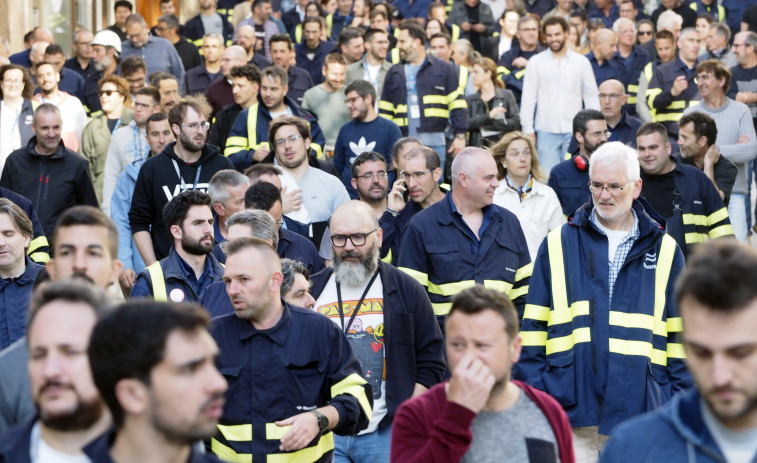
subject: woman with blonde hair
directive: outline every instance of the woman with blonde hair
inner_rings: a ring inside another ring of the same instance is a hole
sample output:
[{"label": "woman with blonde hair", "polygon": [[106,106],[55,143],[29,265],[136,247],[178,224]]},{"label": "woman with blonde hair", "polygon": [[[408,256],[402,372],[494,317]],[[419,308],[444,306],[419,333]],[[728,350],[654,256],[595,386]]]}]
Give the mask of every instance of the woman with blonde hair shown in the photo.
[{"label": "woman with blonde hair", "polygon": [[543,240],[550,231],[563,225],[566,221],[559,201],[554,191],[544,183],[544,176],[539,167],[537,151],[531,139],[521,132],[517,131],[506,134],[490,150],[497,164],[499,185],[494,194],[494,203],[511,211],[518,217],[528,245],[532,261],[536,258],[537,251]]},{"label": "woman with blonde hair", "polygon": [[496,64],[489,58],[483,57],[474,61],[471,67],[471,77],[474,85],[477,89],[476,93],[466,96],[469,110],[469,145],[487,148],[497,142],[503,134],[517,130],[521,128],[517,103],[512,92],[504,88],[504,84],[497,78]]}]

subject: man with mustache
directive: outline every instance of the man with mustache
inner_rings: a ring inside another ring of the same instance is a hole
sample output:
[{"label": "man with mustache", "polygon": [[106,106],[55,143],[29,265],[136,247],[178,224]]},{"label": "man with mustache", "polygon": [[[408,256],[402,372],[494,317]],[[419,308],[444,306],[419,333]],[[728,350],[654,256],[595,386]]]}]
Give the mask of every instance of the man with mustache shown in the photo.
[{"label": "man with mustache", "polygon": [[[124,264],[118,259],[118,234],[115,224],[98,208],[90,206],[77,206],[67,210],[60,218],[52,235],[53,258],[46,264],[48,273],[53,281],[75,279],[103,289],[106,289],[117,281]],[[36,414],[30,391],[29,378],[26,371],[29,354],[26,336],[5,349],[0,356],[0,371],[9,372],[0,376],[0,432],[30,419]]]},{"label": "man with mustache", "polygon": [[331,217],[331,240],[334,266],[312,276],[312,294],[316,299],[315,309],[329,318],[345,333],[373,390],[373,415],[367,428],[355,437],[335,436],[335,455],[338,460],[388,462],[392,422],[395,411],[403,401],[422,394],[441,381],[445,368],[442,334],[435,320],[434,313],[424,289],[411,277],[379,259],[382,232],[375,212],[367,203],[353,200],[340,206]]},{"label": "man with mustache", "polygon": [[93,462],[140,462],[153,461],[198,463],[219,461],[215,456],[200,453],[192,444],[212,436],[222,414],[227,383],[213,363],[220,350],[208,332],[209,318],[206,312],[198,305],[140,301],[126,303],[102,319],[94,328],[88,351],[94,381],[113,417],[115,427],[84,449]]},{"label": "man with mustache", "polygon": [[166,258],[152,264],[140,272],[131,292],[131,297],[151,296],[157,301],[168,301],[178,302],[187,301],[196,302],[210,284],[221,280],[223,276],[223,266],[210,254],[215,243],[211,199],[208,194],[193,189],[179,194],[166,205],[163,211],[163,219],[172,236],[174,245]]},{"label": "man with mustache", "polygon": [[[111,425],[110,416],[93,383],[86,351],[92,328],[108,307],[104,293],[82,282],[67,281],[43,285],[34,295],[29,311],[28,350],[28,374],[37,415],[5,433],[0,440],[0,461],[23,463],[30,462],[88,461],[82,451],[82,447],[102,433]],[[23,369],[5,370],[5,375],[26,375]]]},{"label": "man with mustache", "polygon": [[750,246],[724,240],[703,244],[677,281],[677,300],[681,316],[686,364],[697,386],[679,394],[659,411],[626,422],[616,428],[601,455],[601,462],[626,462],[741,461],[753,461],[757,450],[757,442],[753,437],[757,431],[757,325],[757,254]]}]

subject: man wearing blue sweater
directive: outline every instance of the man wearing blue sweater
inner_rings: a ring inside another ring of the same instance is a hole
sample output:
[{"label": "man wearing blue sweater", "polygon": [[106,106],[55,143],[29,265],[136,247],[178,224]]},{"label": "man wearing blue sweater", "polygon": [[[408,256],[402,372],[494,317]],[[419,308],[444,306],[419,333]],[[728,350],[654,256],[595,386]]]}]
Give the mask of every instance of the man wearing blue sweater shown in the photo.
[{"label": "man wearing blue sweater", "polygon": [[351,167],[356,157],[364,152],[373,151],[380,153],[386,161],[387,168],[391,170],[392,162],[392,149],[395,143],[402,136],[399,128],[394,122],[384,118],[380,118],[375,110],[376,91],[372,84],[365,80],[355,80],[345,90],[345,103],[350,113],[351,121],[343,125],[338,134],[334,150],[333,164],[335,168],[352,199],[358,199],[358,194],[351,184],[352,178]]}]

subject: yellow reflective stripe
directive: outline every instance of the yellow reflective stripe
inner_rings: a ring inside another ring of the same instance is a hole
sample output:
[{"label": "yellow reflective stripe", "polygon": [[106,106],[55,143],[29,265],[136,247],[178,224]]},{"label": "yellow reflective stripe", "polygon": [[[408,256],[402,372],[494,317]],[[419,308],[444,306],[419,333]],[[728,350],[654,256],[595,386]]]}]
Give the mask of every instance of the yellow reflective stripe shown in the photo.
[{"label": "yellow reflective stripe", "polygon": [[[708,226],[709,225],[707,217],[703,215],[700,215],[688,213],[686,214],[682,214],[682,220],[684,225]],[[727,211],[726,214],[727,217]]]},{"label": "yellow reflective stripe", "polygon": [[451,309],[453,303],[449,302],[445,302],[447,303],[432,303],[432,307],[436,316],[444,316],[448,314]]},{"label": "yellow reflective stripe", "polygon": [[510,292],[513,287],[511,283],[505,281],[495,280],[484,280],[484,288],[490,289],[506,294]]},{"label": "yellow reflective stripe", "polygon": [[334,449],[334,442],[333,433],[329,432],[319,438],[318,443],[314,446],[304,448],[295,452],[271,454],[267,455],[266,460],[267,463],[292,463],[318,461],[325,454]]},{"label": "yellow reflective stripe", "polygon": [[155,301],[167,301],[167,295],[165,282],[162,269],[160,265],[160,261],[156,261],[156,262],[147,267],[147,269],[152,281],[153,297]]},{"label": "yellow reflective stripe", "polygon": [[[401,60],[400,54],[398,48],[395,48],[391,50],[391,63],[394,64],[398,64]],[[398,30],[400,29],[395,29]]]},{"label": "yellow reflective stripe", "polygon": [[685,351],[682,344],[678,343],[669,343],[667,346],[667,357],[670,358],[686,359]]},{"label": "yellow reflective stripe", "polygon": [[511,72],[509,69],[504,66],[499,66],[498,68],[497,66],[497,71],[498,75],[502,76],[510,74]]},{"label": "yellow reflective stripe", "polygon": [[396,107],[396,112],[398,113],[402,113],[406,114],[408,109],[408,107],[407,105],[399,104]]},{"label": "yellow reflective stripe", "polygon": [[[319,159],[323,159],[324,156],[322,147],[319,145],[315,143],[311,143],[311,149],[316,152],[316,157]],[[267,145],[269,143],[265,142],[266,146]],[[263,143],[261,143],[262,147]]]},{"label": "yellow reflective stripe", "polygon": [[682,100],[675,100],[677,101],[672,101],[667,107],[667,109],[685,109],[687,105],[687,102]]},{"label": "yellow reflective stripe", "polygon": [[50,257],[48,253],[44,252],[36,252],[31,254],[30,253],[29,258],[33,261],[40,264],[44,263],[47,263],[50,259]]},{"label": "yellow reflective stripe", "polygon": [[708,241],[709,237],[707,234],[697,233],[686,233],[684,237],[686,244],[701,243]]},{"label": "yellow reflective stripe", "polygon": [[586,327],[577,328],[569,335],[561,337],[549,339],[546,340],[546,355],[567,351],[572,349],[575,344],[589,342],[591,341],[590,328]]},{"label": "yellow reflective stripe", "polygon": [[667,326],[663,319],[667,299],[666,292],[677,245],[674,238],[667,234],[663,235],[661,246],[658,255],[655,273],[655,287],[654,310],[654,326],[653,333],[667,336]]},{"label": "yellow reflective stripe", "polygon": [[384,258],[380,259],[386,263],[391,264],[392,260],[392,252],[390,248],[387,254]]},{"label": "yellow reflective stripe", "polygon": [[244,150],[247,144],[247,138],[243,137],[234,136],[227,139],[226,146],[224,151],[224,155],[227,156],[238,152]]},{"label": "yellow reflective stripe", "polygon": [[463,99],[458,99],[454,101],[453,101],[448,105],[448,109],[450,110],[459,109],[466,109],[467,107],[467,101]]},{"label": "yellow reflective stripe", "polygon": [[628,91],[631,92],[638,92],[638,85],[633,84],[629,84],[628,87]]},{"label": "yellow reflective stripe", "polygon": [[223,444],[214,438],[211,438],[211,452],[223,461],[231,463],[253,463],[252,454],[239,454],[229,447]]},{"label": "yellow reflective stripe", "polygon": [[[445,296],[452,296],[457,294],[465,289],[472,287],[476,284],[474,280],[466,280],[464,281],[438,284],[428,281],[428,292],[434,294]],[[496,281],[491,280],[492,284],[501,283]],[[495,290],[499,288],[491,288]],[[485,287],[490,288],[490,285]]]},{"label": "yellow reflective stripe", "polygon": [[635,96],[629,96],[628,101],[627,99],[627,104],[635,104],[637,101],[637,97]]},{"label": "yellow reflective stripe", "polygon": [[424,104],[436,104],[447,105],[448,101],[447,97],[446,97],[442,95],[425,95],[422,100]]},{"label": "yellow reflective stripe", "polygon": [[644,75],[645,76],[648,83],[651,81],[653,75],[653,71],[652,69],[653,67],[651,62],[650,61],[645,67],[643,71]]},{"label": "yellow reflective stripe", "polygon": [[449,110],[447,109],[431,108],[425,108],[424,111],[424,116],[427,117],[438,117],[446,119],[449,118]]},{"label": "yellow reflective stripe", "polygon": [[302,40],[302,35],[303,31],[302,28],[302,24],[298,24],[296,27],[295,32],[295,42],[299,44]]},{"label": "yellow reflective stripe", "polygon": [[417,281],[423,286],[428,286],[429,282],[428,281],[428,274],[409,268],[405,267],[397,267],[402,271],[406,273],[412,277]]},{"label": "yellow reflective stripe", "polygon": [[527,295],[529,288],[528,284],[511,290],[508,293],[508,297],[512,300],[514,300],[522,296],[523,296]]},{"label": "yellow reflective stripe", "polygon": [[339,395],[346,394],[351,395],[357,399],[369,421],[372,416],[372,408],[363,385],[367,384],[366,380],[356,373],[354,373],[349,375],[331,387],[331,397],[333,398]]},{"label": "yellow reflective stripe", "polygon": [[395,112],[395,106],[391,103],[385,100],[379,100],[378,105],[379,110],[384,110],[393,113]]},{"label": "yellow reflective stripe", "polygon": [[257,135],[256,128],[258,108],[259,103],[255,103],[248,109],[247,126],[247,149],[257,149],[256,145],[257,143]]},{"label": "yellow reflective stripe", "polygon": [[517,270],[515,276],[515,282],[517,282],[523,279],[532,275],[533,267],[533,261]]},{"label": "yellow reflective stripe", "polygon": [[279,440],[284,437],[288,431],[292,428],[292,425],[282,426],[278,426],[274,423],[266,423],[266,440]]},{"label": "yellow reflective stripe", "polygon": [[566,152],[564,155],[563,160],[570,160],[572,158],[572,154],[570,152]]},{"label": "yellow reflective stripe", "polygon": [[525,67],[524,69],[521,70],[516,72],[514,75],[515,75],[515,78],[521,80],[524,75],[526,71]]},{"label": "yellow reflective stripe", "polygon": [[709,237],[713,239],[722,237],[727,236],[731,236],[735,235],[733,228],[730,224],[726,224],[712,229],[709,233]]},{"label": "yellow reflective stripe", "polygon": [[393,119],[389,119],[391,120],[399,127],[403,127],[408,125],[408,121],[407,118],[397,118]]},{"label": "yellow reflective stripe", "polygon": [[522,331],[520,334],[522,346],[537,347],[546,346],[547,342],[547,331]]},{"label": "yellow reflective stripe", "polygon": [[654,349],[651,343],[644,341],[636,341],[611,338],[609,340],[609,351],[616,354],[641,356],[649,358],[652,363],[663,366],[667,366],[667,352],[658,349]]},{"label": "yellow reflective stripe", "polygon": [[711,214],[707,217],[708,225],[712,225],[717,223],[729,217],[729,215],[726,207],[724,207],[719,210]]},{"label": "yellow reflective stripe", "polygon": [[233,425],[224,425],[218,424],[217,426],[224,438],[228,441],[247,442],[252,441],[253,431],[251,424]]},{"label": "yellow reflective stripe", "polygon": [[27,252],[30,255],[35,251],[41,247],[49,246],[48,241],[45,236],[39,236],[31,240]]},{"label": "yellow reflective stripe", "polygon": [[661,114],[656,112],[655,121],[658,122],[675,122],[679,121],[682,116],[681,111],[676,113],[665,113]]},{"label": "yellow reflective stripe", "polygon": [[723,23],[725,18],[725,10],[723,6],[722,5],[718,5],[717,7],[718,11],[718,22]]},{"label": "yellow reflective stripe", "polygon": [[631,328],[646,329],[652,331],[654,334],[667,337],[668,331],[665,324],[656,324],[653,316],[648,314],[632,313],[619,312],[615,311],[610,311],[609,316],[609,324],[612,326],[617,326],[625,328]]},{"label": "yellow reflective stripe", "polygon": [[571,321],[576,317],[589,315],[590,309],[589,301],[575,301],[569,308],[564,310],[551,312],[548,322],[549,326],[573,322]]},{"label": "yellow reflective stripe", "polygon": [[667,320],[667,330],[669,333],[672,332],[682,332],[683,330],[681,317],[672,317]]},{"label": "yellow reflective stripe", "polygon": [[566,285],[564,267],[564,261],[561,240],[561,228],[557,228],[548,234],[548,253],[550,266],[551,280],[553,290],[552,295],[554,309],[550,315],[550,322],[553,317],[566,320],[573,319],[565,312],[568,312],[568,302]]},{"label": "yellow reflective stripe", "polygon": [[658,88],[649,88],[647,91],[646,97],[650,108],[653,108],[653,105],[654,99],[662,93],[662,89]]},{"label": "yellow reflective stripe", "polygon": [[326,36],[327,38],[331,36],[333,21],[333,14],[330,14],[326,16],[327,32]]},{"label": "yellow reflective stripe", "polygon": [[549,307],[532,304],[526,304],[524,312],[524,319],[531,319],[545,322],[548,320],[550,308]]},{"label": "yellow reflective stripe", "polygon": [[203,38],[201,38],[191,41],[191,42],[199,48],[201,48],[203,44],[204,41]]},{"label": "yellow reflective stripe", "polygon": [[[460,67],[458,86],[459,86],[458,90],[460,93],[464,93],[464,90],[467,84],[469,73],[468,69],[465,67]],[[452,94],[448,95],[448,99],[450,99]],[[453,97],[456,98],[457,94]]]}]

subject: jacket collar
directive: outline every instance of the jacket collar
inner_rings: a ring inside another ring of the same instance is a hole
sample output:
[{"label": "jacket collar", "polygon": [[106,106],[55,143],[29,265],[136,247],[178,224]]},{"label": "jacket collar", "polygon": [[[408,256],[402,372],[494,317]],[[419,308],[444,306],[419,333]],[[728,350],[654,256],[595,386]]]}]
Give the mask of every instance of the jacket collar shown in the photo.
[{"label": "jacket collar", "polygon": [[[186,280],[186,275],[183,270],[185,263],[183,263],[181,258],[173,247],[172,247],[169,252],[168,260],[164,270],[166,281],[170,278],[174,278],[182,280]],[[211,277],[222,277],[223,273],[223,268],[212,254],[207,254],[203,273],[208,272]]]},{"label": "jacket collar", "polygon": [[245,340],[259,334],[267,337],[278,345],[283,346],[286,342],[291,326],[292,320],[291,311],[293,307],[282,299],[283,309],[282,317],[275,326],[267,330],[259,330],[253,327],[251,323],[247,320],[237,319],[242,328],[240,331],[240,340]]},{"label": "jacket collar", "polygon": [[[632,202],[632,209],[635,211],[639,221],[639,240],[656,232],[664,233],[665,225],[665,220],[655,212],[652,208],[643,198],[640,197]],[[591,223],[590,216],[594,208],[592,201],[588,201],[570,214],[568,218],[568,223],[573,226],[589,228],[598,232],[595,226]]]},{"label": "jacket collar", "polygon": [[670,423],[682,438],[688,443],[696,447],[701,448],[711,454],[715,454],[725,461],[712,435],[703,420],[701,409],[701,396],[696,388],[676,394],[671,401],[668,406],[664,407],[660,412],[663,418]]},{"label": "jacket collar", "polygon": [[38,153],[36,149],[37,143],[37,139],[36,135],[29,139],[27,146],[27,153],[31,156],[36,158],[53,159],[62,159],[65,157],[67,149],[65,147],[61,139],[59,143],[55,153],[51,155],[42,155]]},{"label": "jacket collar", "polygon": [[[442,213],[437,215],[439,223],[443,225],[448,225],[454,222],[454,217],[456,213],[459,214],[455,206],[450,192],[439,202]],[[494,204],[490,204],[484,208],[484,215],[491,214],[490,219],[493,221],[499,221],[502,219],[502,215]]]},{"label": "jacket collar", "polygon": [[[15,280],[14,284],[21,285],[27,284],[33,282],[36,278],[38,273],[42,266],[34,262],[27,256],[25,256],[25,269],[23,273]],[[12,282],[10,280],[2,279],[0,277],[0,288],[1,288]]]}]

